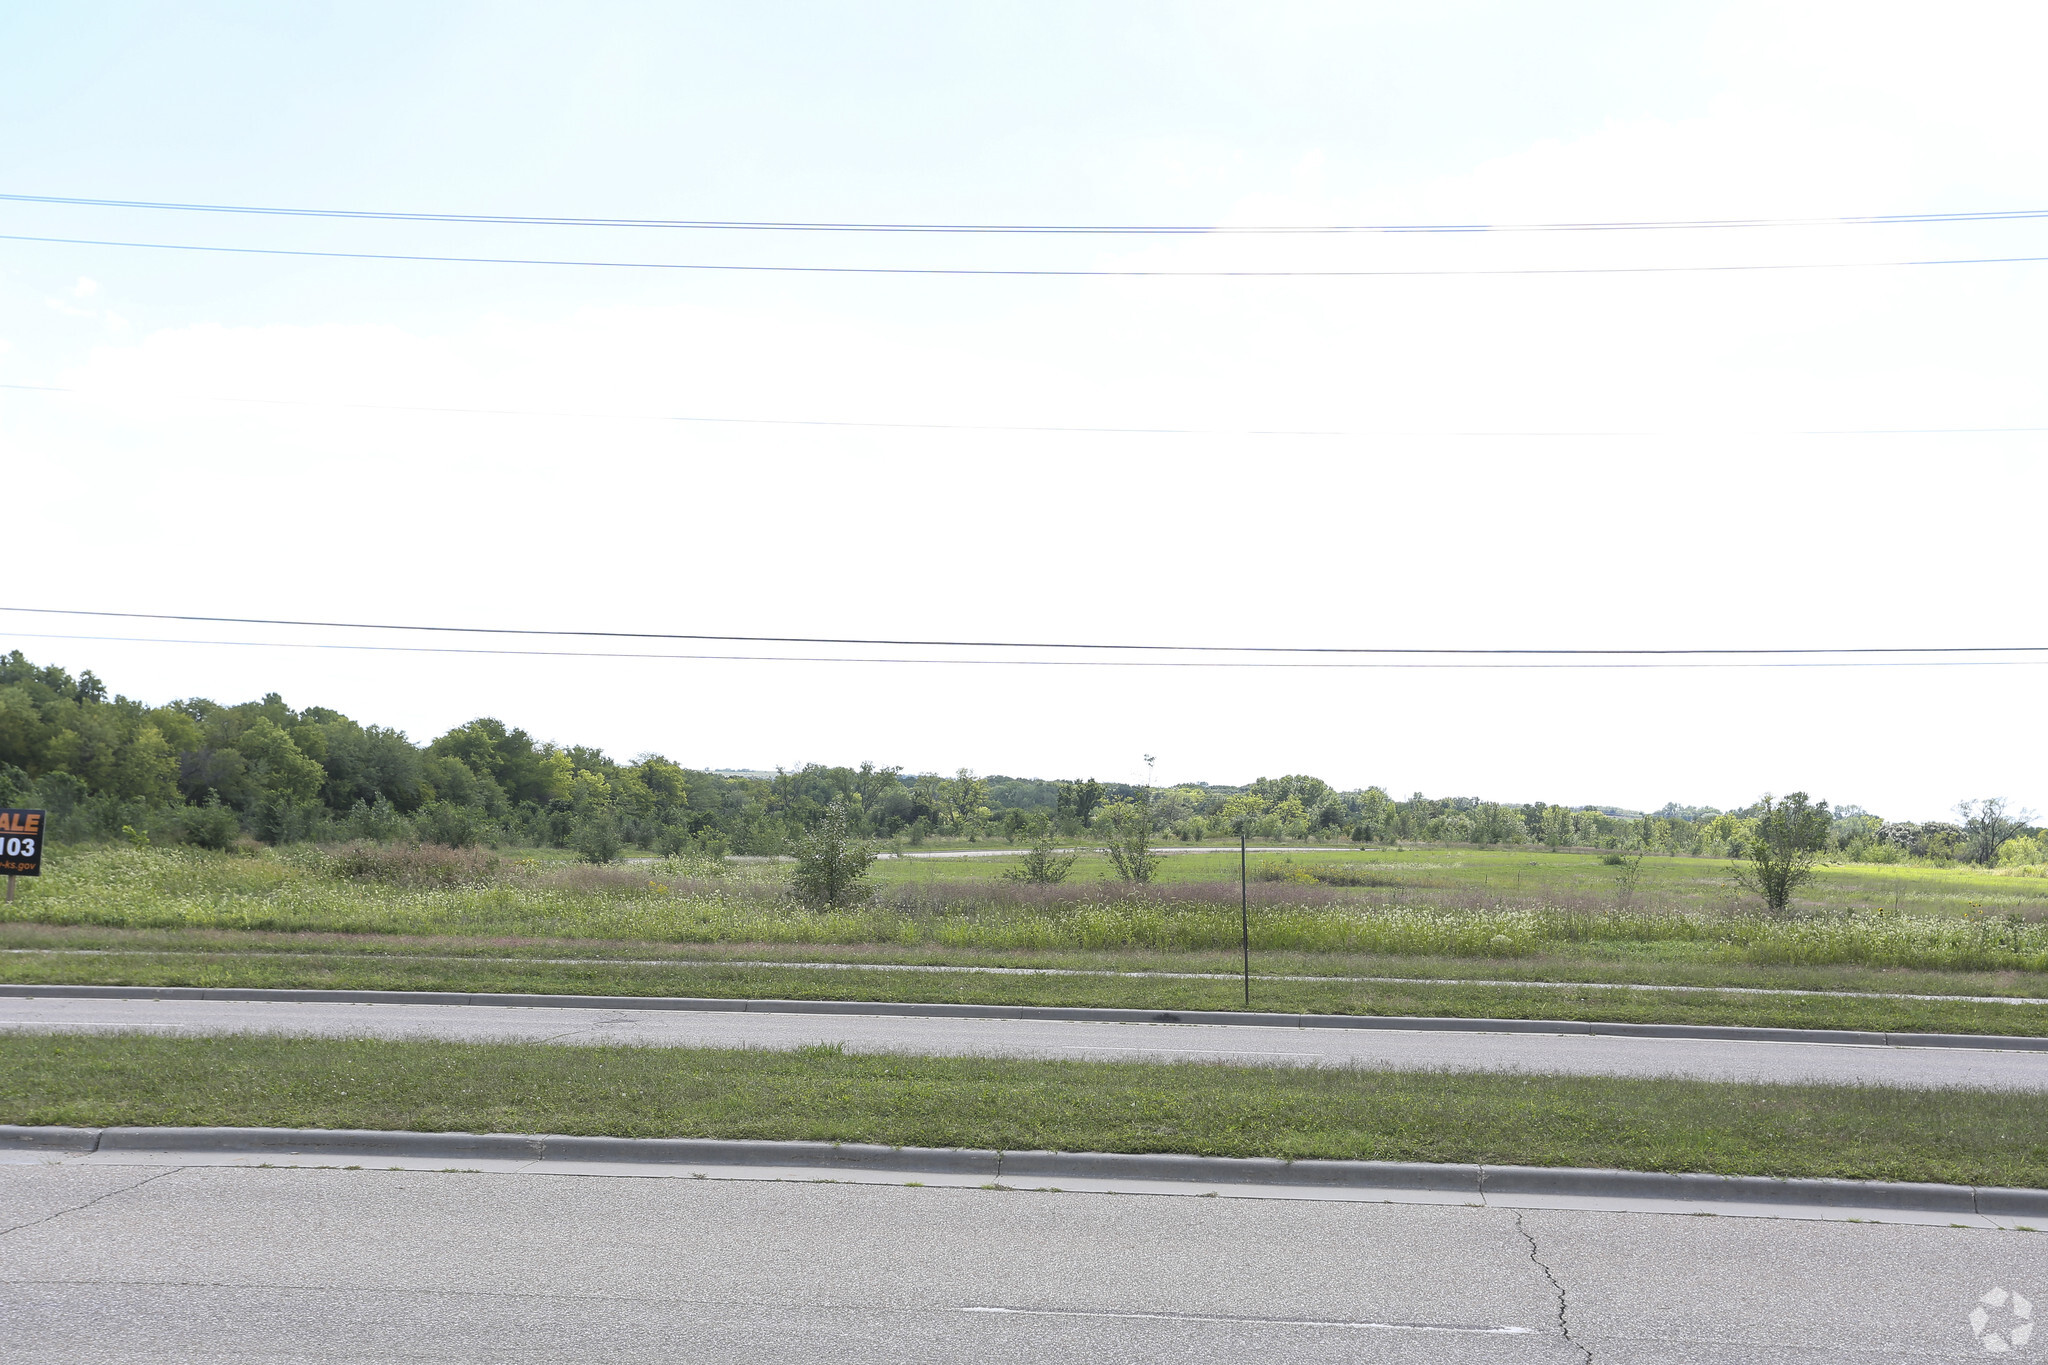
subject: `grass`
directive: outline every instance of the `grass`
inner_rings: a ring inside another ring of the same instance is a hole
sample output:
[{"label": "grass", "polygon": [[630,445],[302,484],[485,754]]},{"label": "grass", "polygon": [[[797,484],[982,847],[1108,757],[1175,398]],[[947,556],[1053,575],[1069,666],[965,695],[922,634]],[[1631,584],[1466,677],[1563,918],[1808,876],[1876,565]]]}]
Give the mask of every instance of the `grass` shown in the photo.
[{"label": "grass", "polygon": [[[0,956],[0,980],[23,983],[686,996],[1107,1007],[1155,1010],[1233,1010],[1243,1008],[1242,986],[1234,979],[1188,980],[1152,973],[1100,976],[931,972],[887,967],[858,971],[714,961],[627,961],[600,956],[554,960],[516,956],[481,958],[460,952],[270,951],[125,951],[117,947],[84,954],[17,953]],[[1333,1014],[1647,1022],[1977,1034],[2048,1035],[2048,1005],[1892,998],[1876,995],[1767,995],[1710,991],[1673,995],[1593,986],[1393,980],[1284,980],[1258,976],[1253,982],[1251,1006],[1257,1010]]]},{"label": "grass", "polygon": [[[1613,905],[1617,870],[1598,852],[1548,850],[1527,846],[1505,848],[1308,845],[1279,852],[1255,852],[1249,857],[1253,878],[1374,888],[1403,899],[1414,892],[1433,903],[1477,897],[1485,902],[1580,907]],[[2041,868],[1989,870],[1966,866],[1830,863],[1800,893],[1801,904],[1813,911],[1882,910],[1915,914],[2048,912],[2048,879]],[[1726,859],[1656,856],[1644,859],[1638,903],[1662,910],[1727,911],[1743,902],[1730,877],[1736,864]],[[1015,863],[1015,857],[938,858],[913,856],[877,862],[873,877],[884,886],[999,880]],[[1237,880],[1240,858],[1234,845],[1226,849],[1196,846],[1160,859],[1162,884]],[[1114,879],[1108,858],[1088,851],[1078,859],[1070,879],[1083,884]]]},{"label": "grass", "polygon": [[1572,1166],[2048,1187],[2048,1095],[1855,1087],[1158,1064],[902,1058],[815,1047],[800,1053],[231,1037],[212,1039],[104,1035],[0,1037],[0,1122],[81,1125],[226,1125],[842,1141],[906,1145]]},{"label": "grass", "polygon": [[[1236,947],[1240,934],[1237,887],[1209,880],[1133,889],[1113,882],[1035,888],[990,880],[901,886],[867,906],[819,911],[792,901],[773,867],[752,867],[745,876],[711,877],[701,865],[555,866],[445,850],[293,850],[252,859],[189,851],[107,848],[69,854],[0,921],[138,928],[191,928],[406,934],[514,935],[678,943],[826,944],[1021,950],[1216,951]],[[1764,965],[1844,964],[1940,970],[2048,972],[2048,920],[2014,912],[1926,915],[1868,909],[1786,919],[1641,905],[1595,907],[1439,896],[1434,903],[1387,897],[1383,889],[1284,879],[1258,882],[1251,945],[1260,952],[1519,958],[1562,944],[1658,945]]]},{"label": "grass", "polygon": [[[1059,887],[1028,887],[996,878],[1002,860],[891,861],[875,904],[826,912],[799,906],[784,890],[785,868],[677,863],[600,867],[466,850],[360,847],[279,849],[255,857],[124,847],[60,850],[0,918],[0,979],[15,981],[814,997],[1229,1009],[1242,998],[1232,982],[1171,981],[1163,973],[1235,973],[1240,930],[1237,886],[1211,879],[1210,851],[1165,860],[1176,879],[1148,889],[1095,880]],[[1877,993],[2048,997],[2048,922],[2035,910],[1914,912],[1849,905],[1782,920],[1687,902],[1712,869],[1697,859],[1651,859],[1644,891],[1626,908],[1571,891],[1572,881],[1612,871],[1585,854],[1313,851],[1266,856],[1251,887],[1254,969],[1263,976],[1404,977],[1403,983],[1258,981],[1254,1007],[1305,1011],[1754,1024],[1950,1032],[2048,1033],[2044,1008],[1860,998]],[[1141,979],[967,976],[739,966],[732,959],[1011,967],[1150,974]],[[1547,989],[1486,981],[1820,990],[1836,999]],[[1987,881],[2031,895],[2048,882],[1927,868],[1906,870],[1953,898]],[[1539,885],[1534,900],[1487,884],[1520,865]],[[1415,978],[1454,978],[1475,984],[1433,985]]]}]

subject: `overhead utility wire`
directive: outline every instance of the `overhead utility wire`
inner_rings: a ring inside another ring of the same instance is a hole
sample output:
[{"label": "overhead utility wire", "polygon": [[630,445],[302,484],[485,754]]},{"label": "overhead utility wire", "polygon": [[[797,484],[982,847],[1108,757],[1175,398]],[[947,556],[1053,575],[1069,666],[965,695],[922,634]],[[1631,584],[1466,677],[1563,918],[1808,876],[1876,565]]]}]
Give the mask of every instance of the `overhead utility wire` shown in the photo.
[{"label": "overhead utility wire", "polygon": [[785,663],[1115,668],[1397,670],[1703,670],[1773,668],[2026,667],[2048,664],[2042,659],[1901,660],[1897,659],[1803,660],[1588,662],[1481,662],[1197,660],[1120,659],[922,658],[832,655],[820,656],[676,653],[386,645],[353,643],[227,640],[36,633],[15,633],[12,638],[256,648],[278,648],[419,654],[667,661],[729,661]]},{"label": "overhead utility wire", "polygon": [[1290,225],[1167,225],[964,223],[674,219],[508,215],[235,205],[10,194],[0,194],[0,201],[64,206],[333,219],[497,225],[736,231],[963,234],[1134,235],[1327,234],[1447,234],[1671,230],[1966,223],[2033,220],[2048,217],[2048,209],[2031,209],[1774,218],[1584,221],[1545,223],[1438,223]]},{"label": "overhead utility wire", "polygon": [[[1779,431],[1641,430],[1512,430],[1504,429],[1370,430],[1106,426],[864,421],[831,419],[772,418],[385,404],[179,393],[168,396],[186,401],[437,415],[468,415],[640,421],[716,425],[1055,434],[1258,436],[1339,438],[1376,437],[1555,437],[1559,438],[1756,435],[1824,436],[1970,434],[2031,434],[2048,432],[2044,426],[1788,429]],[[0,383],[0,390],[121,398],[125,396],[60,386]]]},{"label": "overhead utility wire", "polygon": [[1541,656],[1668,657],[1677,656],[1817,656],[2023,653],[2048,653],[2048,645],[1707,648],[1469,648],[1176,645],[1170,644],[843,637],[813,637],[393,624],[6,606],[1,612],[123,619],[335,629],[525,636],[768,644],[832,645],[898,648],[977,648],[1030,650],[1137,651],[1177,653],[1229,653],[1416,656]]},{"label": "overhead utility wire", "polygon": [[2047,256],[1905,259],[1881,261],[1693,265],[1455,269],[1203,270],[920,267],[658,262],[559,258],[504,257],[269,248],[0,234],[0,241],[319,259],[540,266],[712,272],[887,276],[1079,278],[1388,278],[1635,275],[1695,273],[1731,273],[1869,269],[1935,266],[2041,263]]}]

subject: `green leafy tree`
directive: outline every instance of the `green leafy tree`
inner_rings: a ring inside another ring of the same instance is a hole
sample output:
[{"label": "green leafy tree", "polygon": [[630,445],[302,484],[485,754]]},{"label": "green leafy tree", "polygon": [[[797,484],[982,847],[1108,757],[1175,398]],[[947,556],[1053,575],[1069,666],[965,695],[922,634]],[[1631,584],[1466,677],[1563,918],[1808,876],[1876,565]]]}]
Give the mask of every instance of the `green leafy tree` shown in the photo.
[{"label": "green leafy tree", "polygon": [[814,906],[833,907],[863,903],[871,897],[874,889],[865,882],[877,854],[873,846],[853,833],[851,814],[843,801],[833,801],[817,824],[797,836],[793,846],[796,863],[792,886],[800,898]]},{"label": "green leafy tree", "polygon": [[243,732],[234,746],[247,763],[249,780],[263,796],[292,803],[310,802],[317,796],[326,780],[326,773],[317,762],[306,756],[284,730],[266,717],[259,716]]},{"label": "green leafy tree", "polygon": [[187,841],[200,847],[217,850],[226,849],[241,833],[240,823],[232,809],[223,805],[217,796],[212,796],[204,805],[186,812],[184,823],[184,836]]},{"label": "green leafy tree", "polygon": [[1641,880],[1643,862],[1649,851],[1647,821],[1634,821],[1634,827],[1624,838],[1619,851],[1606,857],[1605,861],[1618,869],[1615,876],[1618,903],[1624,907],[1631,905]]},{"label": "green leafy tree", "polygon": [[977,776],[971,769],[961,768],[957,772],[952,784],[950,799],[958,821],[970,829],[979,830],[990,814],[987,808],[989,785],[987,781]]},{"label": "green leafy tree", "polygon": [[1248,792],[1230,796],[1222,803],[1221,814],[1231,832],[1249,836],[1265,811],[1267,803],[1264,798]]},{"label": "green leafy tree", "polygon": [[928,830],[941,829],[948,823],[950,812],[948,782],[936,773],[924,773],[916,776],[911,785],[913,823],[923,822]]},{"label": "green leafy tree", "polygon": [[609,863],[617,860],[622,852],[623,842],[618,823],[609,810],[594,811],[579,818],[572,829],[570,845],[585,861],[597,864]]},{"label": "green leafy tree", "polygon": [[1152,826],[1150,809],[1141,802],[1119,800],[1103,807],[1097,825],[1107,831],[1106,852],[1120,879],[1135,884],[1149,884],[1156,875],[1160,858],[1151,848]]},{"label": "green leafy tree", "polygon": [[425,842],[452,847],[472,847],[481,841],[482,831],[474,808],[445,801],[432,801],[421,807],[413,821],[418,837]]},{"label": "green leafy tree", "polygon": [[860,798],[861,808],[864,814],[871,814],[879,809],[887,797],[901,790],[900,766],[880,767],[870,761],[863,761],[852,776],[853,793]]},{"label": "green leafy tree", "polygon": [[1797,889],[1812,877],[1819,852],[1827,846],[1833,822],[1826,801],[1812,804],[1805,792],[1795,792],[1777,802],[1767,793],[1757,805],[1739,844],[1742,861],[1733,871],[1737,884],[1762,898],[1768,910],[1775,914],[1787,913]]},{"label": "green leafy tree", "polygon": [[1963,801],[1958,804],[1957,811],[1963,818],[1963,852],[1969,861],[1989,865],[1997,863],[2000,846],[2026,832],[2033,815],[2027,810],[2009,811],[2004,798],[1991,798],[1980,801]]},{"label": "green leafy tree", "polygon": [[1061,817],[1070,819],[1083,827],[1087,826],[1095,812],[1107,796],[1107,789],[1097,780],[1092,777],[1083,781],[1079,780],[1060,784],[1056,799],[1056,813]]}]

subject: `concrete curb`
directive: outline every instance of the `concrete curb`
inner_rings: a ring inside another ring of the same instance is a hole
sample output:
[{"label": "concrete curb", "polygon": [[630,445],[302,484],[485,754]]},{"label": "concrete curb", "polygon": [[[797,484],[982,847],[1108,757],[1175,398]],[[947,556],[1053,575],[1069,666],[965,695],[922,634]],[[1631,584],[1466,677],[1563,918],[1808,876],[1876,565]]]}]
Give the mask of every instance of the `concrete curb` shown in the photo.
[{"label": "concrete curb", "polygon": [[1046,1020],[1391,1030],[1553,1034],[1875,1046],[2048,1051],[2048,1037],[1919,1033],[1644,1023],[1608,1023],[1567,1020],[1298,1014],[1249,1011],[1162,1011],[1117,1008],[771,999],[296,989],[0,984],[0,996],[36,998],[177,999],[347,1004],[379,1004],[872,1015],[877,1016]]},{"label": "concrete curb", "polygon": [[1482,1204],[1488,1194],[1554,1196],[1598,1200],[1866,1209],[1922,1213],[2048,1219],[2048,1190],[1915,1183],[1428,1163],[1204,1157],[1184,1155],[946,1149],[810,1142],[215,1127],[112,1127],[102,1129],[0,1125],[0,1150],[63,1153],[221,1153],[373,1160],[395,1158],[871,1171],[980,1177],[993,1184],[1006,1179],[1071,1179],[1321,1189],[1420,1191],[1467,1195]]}]

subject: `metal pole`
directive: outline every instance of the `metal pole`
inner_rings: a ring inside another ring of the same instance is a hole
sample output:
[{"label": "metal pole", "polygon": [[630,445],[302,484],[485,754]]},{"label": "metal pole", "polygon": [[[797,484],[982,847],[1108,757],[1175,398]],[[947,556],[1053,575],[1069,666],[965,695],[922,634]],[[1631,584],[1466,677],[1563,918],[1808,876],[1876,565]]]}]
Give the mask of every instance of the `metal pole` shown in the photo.
[{"label": "metal pole", "polygon": [[1249,983],[1249,927],[1248,904],[1248,870],[1245,832],[1240,829],[1241,876],[1241,913],[1243,941],[1243,967],[1244,1001],[1247,1010],[1250,1004]]},{"label": "metal pole", "polygon": [[9,873],[7,879],[5,897],[6,903],[10,904],[14,903],[15,893],[16,874]]}]

